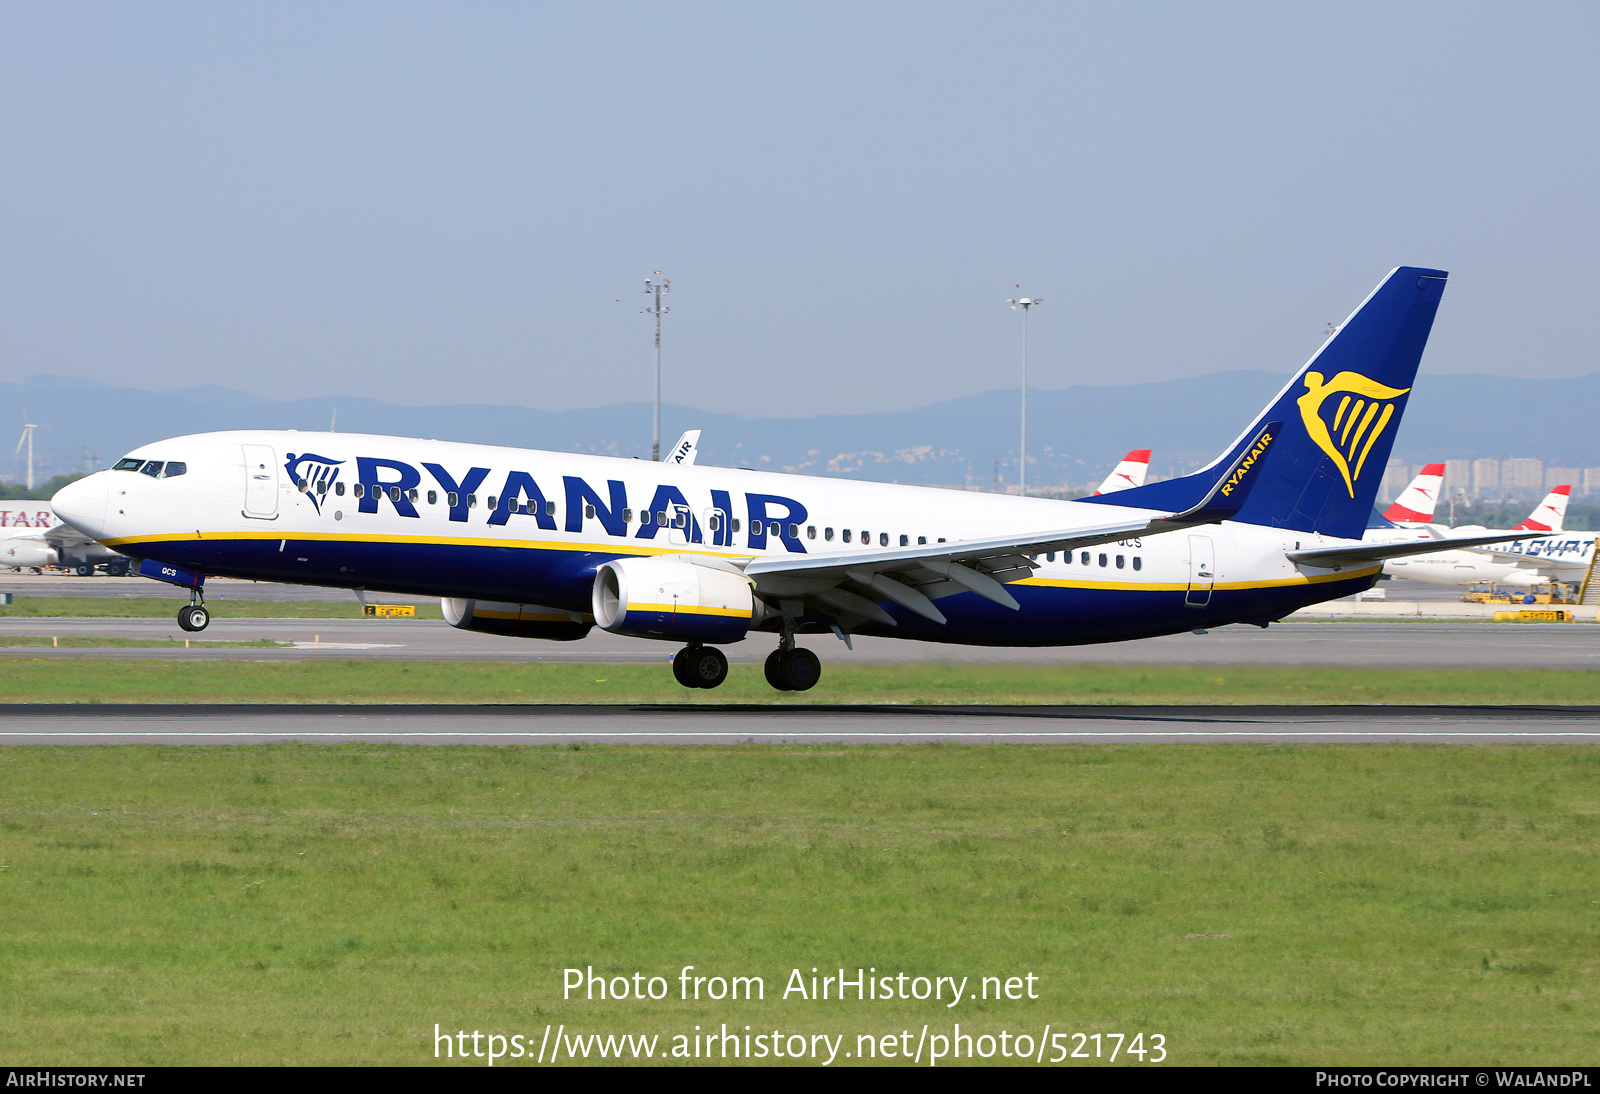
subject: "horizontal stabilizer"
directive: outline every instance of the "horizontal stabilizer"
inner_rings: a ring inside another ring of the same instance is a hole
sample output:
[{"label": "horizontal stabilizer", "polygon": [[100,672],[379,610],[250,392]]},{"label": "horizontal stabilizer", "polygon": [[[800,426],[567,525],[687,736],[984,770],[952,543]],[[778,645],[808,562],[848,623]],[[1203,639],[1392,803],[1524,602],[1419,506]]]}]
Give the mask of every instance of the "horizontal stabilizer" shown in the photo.
[{"label": "horizontal stabilizer", "polygon": [[[1391,559],[1505,542],[1519,537],[1499,533],[1495,535],[1408,541],[1396,543],[1375,543],[1287,552],[1287,556],[1293,563],[1317,566],[1333,566],[1365,562],[1375,562]],[[1540,536],[1524,537],[1528,539],[1547,538]]]}]

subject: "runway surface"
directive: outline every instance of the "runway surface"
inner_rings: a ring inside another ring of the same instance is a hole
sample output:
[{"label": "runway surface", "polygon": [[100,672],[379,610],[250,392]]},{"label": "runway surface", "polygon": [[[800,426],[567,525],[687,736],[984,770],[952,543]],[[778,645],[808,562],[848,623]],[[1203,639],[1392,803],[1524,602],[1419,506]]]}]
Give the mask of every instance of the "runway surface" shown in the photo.
[{"label": "runway surface", "polygon": [[450,706],[213,706],[49,705],[28,707],[26,720],[12,719],[0,731],[0,743],[42,745],[151,743],[193,746],[276,742],[494,745],[651,744],[1169,743],[1271,743],[1600,744],[1600,708],[1364,707],[1190,707],[584,706],[472,707]]},{"label": "runway surface", "polygon": [[[931,662],[1055,664],[1084,663],[1231,664],[1588,669],[1600,667],[1600,627],[1590,624],[1509,624],[1397,621],[1289,621],[1265,629],[1242,625],[1131,642],[1071,647],[979,647],[857,637],[853,652],[832,636],[803,636],[802,641],[828,664]],[[677,644],[622,638],[597,630],[580,642],[558,643],[508,638],[457,630],[438,620],[228,619],[224,604],[216,604],[212,624],[201,634],[185,635],[172,619],[85,618],[0,618],[0,636],[97,636],[136,639],[250,641],[265,638],[293,644],[277,648],[98,648],[0,647],[0,656],[286,660],[323,658],[485,660],[667,664]],[[774,636],[759,635],[723,648],[734,663],[760,663],[775,645]]]}]

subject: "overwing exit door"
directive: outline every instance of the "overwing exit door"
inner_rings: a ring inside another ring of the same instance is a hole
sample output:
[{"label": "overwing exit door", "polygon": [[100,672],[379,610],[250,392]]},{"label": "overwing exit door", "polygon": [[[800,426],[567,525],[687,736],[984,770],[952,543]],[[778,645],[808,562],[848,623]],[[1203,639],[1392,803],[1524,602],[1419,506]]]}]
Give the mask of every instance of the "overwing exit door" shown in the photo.
[{"label": "overwing exit door", "polygon": [[1188,607],[1201,608],[1208,606],[1214,583],[1215,573],[1213,543],[1209,536],[1191,535],[1189,539],[1190,551],[1190,573],[1185,602]]}]

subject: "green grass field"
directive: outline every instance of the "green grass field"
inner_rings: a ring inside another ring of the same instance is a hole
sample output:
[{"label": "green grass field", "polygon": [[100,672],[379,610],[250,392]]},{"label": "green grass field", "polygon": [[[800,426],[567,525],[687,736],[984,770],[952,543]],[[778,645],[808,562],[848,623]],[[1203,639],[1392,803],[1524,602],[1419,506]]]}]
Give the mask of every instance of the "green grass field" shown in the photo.
[{"label": "green grass field", "polygon": [[[1600,1052],[1600,752],[1590,748],[1374,746],[435,747],[20,747],[8,749],[0,814],[0,1053],[9,1064],[432,1063],[434,1027],[539,1036],[549,1022],[573,1032],[688,1034],[694,1025],[807,1034],[895,1034],[962,1023],[964,1033],[1067,1031],[1163,1034],[1172,1064],[1593,1064]],[[792,968],[918,975],[1037,976],[1038,1000],[939,1003],[779,999]],[[562,969],[592,966],[608,975],[663,976],[674,994],[662,1002],[562,1000]],[[681,966],[707,976],[761,975],[765,1001],[677,1001]]]},{"label": "green grass field", "polygon": [[[39,597],[17,596],[11,605],[0,605],[0,618],[13,617],[29,618],[50,617],[149,618],[176,617],[179,607],[189,601],[181,589],[170,595],[136,595]],[[244,618],[362,618],[362,606],[352,598],[348,601],[305,601],[230,599],[214,595],[207,599],[207,605],[217,617]],[[416,619],[442,619],[442,610],[437,602],[415,603]],[[371,603],[384,602],[376,594],[369,599]]]},{"label": "green grass field", "polygon": [[727,682],[715,691],[685,690],[672,680],[665,650],[659,664],[582,664],[511,661],[387,661],[354,659],[253,661],[0,657],[0,672],[10,702],[153,703],[631,703],[720,704],[730,703],[1047,704],[1343,704],[1402,703],[1518,705],[1600,705],[1600,671],[1373,668],[1350,669],[1307,666],[1024,665],[984,664],[828,665],[820,685],[804,693],[777,693],[764,682],[759,665],[734,665]]}]

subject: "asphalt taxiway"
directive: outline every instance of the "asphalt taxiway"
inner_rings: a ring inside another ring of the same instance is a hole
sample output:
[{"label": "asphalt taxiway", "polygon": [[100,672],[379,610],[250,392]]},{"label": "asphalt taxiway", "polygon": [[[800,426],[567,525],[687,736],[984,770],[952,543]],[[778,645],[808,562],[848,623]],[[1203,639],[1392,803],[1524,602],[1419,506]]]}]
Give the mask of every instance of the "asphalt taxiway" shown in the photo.
[{"label": "asphalt taxiway", "polygon": [[1249,743],[1600,744],[1600,707],[1301,707],[1279,706],[1200,707],[826,706],[330,706],[62,705],[30,706],[27,718],[0,727],[0,743],[46,745],[137,743],[200,746],[281,742],[505,745],[660,744],[1163,743]]}]

